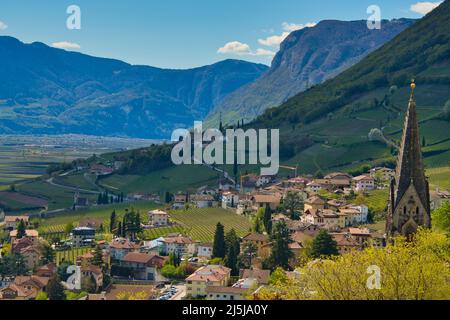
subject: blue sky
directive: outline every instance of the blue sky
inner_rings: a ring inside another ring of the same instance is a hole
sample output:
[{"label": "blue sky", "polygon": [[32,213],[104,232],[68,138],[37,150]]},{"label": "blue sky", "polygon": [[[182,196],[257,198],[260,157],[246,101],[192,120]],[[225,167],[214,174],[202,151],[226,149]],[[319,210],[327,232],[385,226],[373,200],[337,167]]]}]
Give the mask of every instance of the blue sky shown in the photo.
[{"label": "blue sky", "polygon": [[[278,50],[278,43],[289,31],[326,19],[350,20],[367,19],[367,6],[374,4],[380,6],[383,20],[402,17],[420,18],[432,4],[423,3],[413,0],[279,0],[141,0],[116,1],[96,0],[34,0],[1,0],[0,5],[0,35],[8,35],[16,37],[25,42],[39,41],[51,45],[66,47],[72,44],[77,48],[70,49],[97,56],[116,58],[134,64],[143,64],[167,68],[189,68],[213,63],[228,58],[234,58],[269,64],[272,58],[272,54]],[[74,4],[81,8],[81,30],[70,30],[66,29],[67,7]]]}]

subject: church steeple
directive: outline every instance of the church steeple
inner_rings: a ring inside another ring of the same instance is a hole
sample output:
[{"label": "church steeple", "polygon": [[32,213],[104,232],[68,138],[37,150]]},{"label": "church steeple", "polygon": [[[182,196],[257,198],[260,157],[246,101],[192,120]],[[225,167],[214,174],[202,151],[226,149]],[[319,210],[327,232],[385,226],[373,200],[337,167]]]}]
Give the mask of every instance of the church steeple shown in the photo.
[{"label": "church steeple", "polygon": [[391,183],[390,202],[387,223],[387,235],[392,236],[396,234],[408,235],[418,228],[418,226],[431,227],[429,192],[428,182],[425,176],[421,147],[418,121],[416,107],[415,92],[415,85],[414,80],[411,85],[411,94],[408,109],[405,120],[404,129],[397,162],[397,167],[395,179]]}]

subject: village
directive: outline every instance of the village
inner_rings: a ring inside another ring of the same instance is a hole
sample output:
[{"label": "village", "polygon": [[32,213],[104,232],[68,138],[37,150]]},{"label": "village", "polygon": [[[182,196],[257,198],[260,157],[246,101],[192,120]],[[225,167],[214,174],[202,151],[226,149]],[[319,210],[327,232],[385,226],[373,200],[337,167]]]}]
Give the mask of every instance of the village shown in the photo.
[{"label": "village", "polygon": [[[80,271],[80,288],[70,290],[69,278],[76,274],[67,274],[68,263],[62,261],[55,262],[54,254],[59,248],[41,237],[28,216],[2,216],[2,228],[9,233],[9,242],[2,244],[0,299],[38,299],[54,293],[55,287],[81,300],[149,299],[156,300],[204,299],[213,300],[242,300],[248,298],[270,283],[271,273],[278,267],[283,267],[289,276],[296,277],[295,267],[309,256],[320,256],[320,252],[310,253],[315,239],[329,240],[337,250],[336,254],[344,254],[352,250],[360,250],[371,245],[382,247],[387,243],[383,232],[369,228],[372,218],[367,206],[359,201],[364,193],[387,186],[395,171],[387,168],[376,168],[364,175],[353,177],[345,173],[333,173],[320,178],[295,176],[291,178],[249,175],[242,177],[240,185],[233,184],[230,180],[224,177],[216,188],[202,187],[194,194],[178,193],[163,201],[154,195],[136,194],[127,195],[127,199],[156,201],[161,204],[161,209],[147,211],[147,222],[134,218],[133,213],[129,214],[127,226],[118,226],[121,230],[108,241],[96,241],[96,234],[102,231],[99,225],[84,223],[70,230],[70,238],[63,245],[88,249],[76,257],[76,265]],[[238,237],[234,231],[225,234],[219,220],[213,243],[203,243],[184,234],[169,234],[150,241],[141,241],[136,235],[138,229],[155,229],[168,227],[173,224],[170,214],[171,210],[184,211],[187,207],[206,208],[222,208],[250,219],[253,226],[246,236]],[[273,261],[273,249],[284,245],[290,252],[284,253],[288,261]],[[275,232],[287,232],[288,238],[276,239]],[[103,166],[97,165],[92,169],[101,170]],[[76,204],[80,204],[80,200],[75,198]]]}]

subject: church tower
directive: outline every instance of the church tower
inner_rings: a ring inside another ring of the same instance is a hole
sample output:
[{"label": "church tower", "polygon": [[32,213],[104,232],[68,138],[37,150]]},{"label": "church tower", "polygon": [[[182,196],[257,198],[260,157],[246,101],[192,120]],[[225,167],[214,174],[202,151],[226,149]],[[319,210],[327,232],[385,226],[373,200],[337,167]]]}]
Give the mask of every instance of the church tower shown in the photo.
[{"label": "church tower", "polygon": [[414,94],[415,84],[414,81],[411,85],[411,95],[405,122],[402,140],[398,156],[396,173],[395,178],[391,179],[390,196],[387,218],[386,232],[388,239],[398,235],[409,236],[417,231],[420,226],[427,228],[431,228],[430,200],[428,180],[425,176],[425,173],[421,149],[419,129],[416,108],[416,103]]}]

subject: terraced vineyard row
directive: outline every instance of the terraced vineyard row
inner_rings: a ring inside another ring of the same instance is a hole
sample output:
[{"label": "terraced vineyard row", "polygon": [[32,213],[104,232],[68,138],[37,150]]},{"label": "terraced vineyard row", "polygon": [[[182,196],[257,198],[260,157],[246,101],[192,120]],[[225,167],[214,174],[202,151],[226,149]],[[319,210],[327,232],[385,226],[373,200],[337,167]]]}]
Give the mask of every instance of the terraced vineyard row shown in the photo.
[{"label": "terraced vineyard row", "polygon": [[171,211],[170,214],[171,218],[182,225],[186,230],[188,235],[192,237],[195,240],[209,242],[213,241],[216,226],[218,222],[222,223],[225,227],[226,232],[233,228],[237,232],[239,236],[244,236],[251,228],[251,222],[245,217],[236,214],[230,211],[219,208],[198,209],[194,208],[186,211],[182,210],[176,211]]},{"label": "terraced vineyard row", "polygon": [[65,261],[72,263],[75,263],[78,256],[80,256],[89,252],[93,249],[89,247],[83,247],[81,248],[73,248],[69,250],[63,251],[57,251],[55,257],[55,261],[57,265],[58,265]]},{"label": "terraced vineyard row", "polygon": [[185,229],[181,226],[177,225],[174,226],[158,228],[147,230],[144,231],[144,236],[146,240],[153,240],[173,233],[184,234],[186,233]]}]

